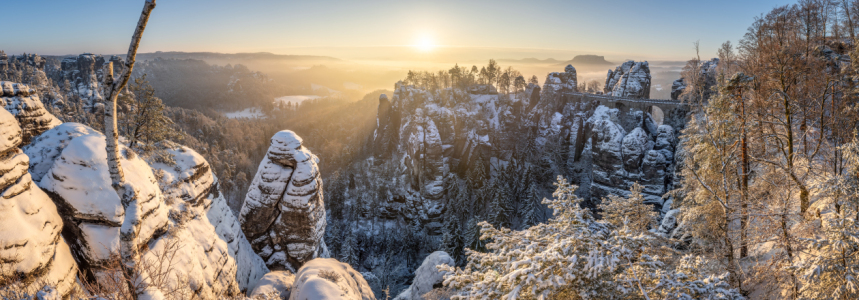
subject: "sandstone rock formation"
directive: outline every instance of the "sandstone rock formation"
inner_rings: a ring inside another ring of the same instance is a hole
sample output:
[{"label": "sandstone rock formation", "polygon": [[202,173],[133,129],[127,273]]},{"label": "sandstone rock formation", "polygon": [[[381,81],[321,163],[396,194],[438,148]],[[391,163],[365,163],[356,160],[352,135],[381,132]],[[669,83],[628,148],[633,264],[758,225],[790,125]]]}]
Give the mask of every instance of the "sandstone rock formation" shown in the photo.
[{"label": "sandstone rock formation", "polygon": [[71,92],[75,95],[80,98],[84,107],[90,109],[96,109],[102,105],[103,97],[102,85],[104,73],[104,67],[106,63],[113,62],[114,74],[121,74],[121,71],[124,66],[124,61],[121,57],[114,55],[107,61],[103,56],[90,53],[85,53],[74,57],[68,57],[62,60],[61,65],[63,80],[69,81]]},{"label": "sandstone rock formation", "polygon": [[[127,216],[116,192],[111,186],[108,171],[104,136],[82,124],[72,123],[65,123],[44,133],[44,137],[27,147],[26,152],[38,157],[39,153],[54,151],[59,154],[49,163],[41,159],[35,161],[34,167],[38,166],[41,179],[38,185],[50,195],[59,208],[66,224],[64,232],[70,243],[77,260],[84,270],[105,264],[119,249],[119,231]],[[142,222],[137,244],[143,245],[165,232],[168,224],[168,210],[151,169],[138,155],[123,146],[121,162],[126,176],[126,181],[134,185],[142,212]],[[44,167],[43,163],[52,165],[44,175],[40,172]]]},{"label": "sandstone rock formation", "polygon": [[[162,272],[169,274],[169,280],[162,283],[164,289],[185,288],[204,298],[236,295],[251,288],[268,271],[261,259],[254,253],[217,189],[217,180],[211,173],[208,164],[200,155],[188,148],[164,141],[155,151],[156,155],[148,157],[151,166],[139,155],[123,147],[122,164],[127,182],[134,186],[143,212],[141,227],[137,241],[138,245],[147,245],[142,253],[142,261],[158,261],[166,253],[173,257],[173,263],[162,265]],[[34,176],[41,178],[39,183],[59,206],[65,225],[62,233],[70,239],[73,252],[87,280],[97,280],[103,273],[103,268],[119,250],[119,227],[128,220],[119,199],[111,186],[107,172],[104,136],[84,125],[75,123],[64,123],[35,138],[25,151],[34,155],[31,165]]]},{"label": "sandstone rock formation", "polygon": [[370,287],[362,275],[347,264],[341,263],[334,259],[318,258],[306,263],[296,274],[295,281],[289,299],[292,300],[302,300],[306,299],[325,300],[343,299],[344,300],[374,300],[376,299]]},{"label": "sandstone rock formation", "polygon": [[592,165],[591,173],[585,178],[591,178],[590,190],[592,203],[611,194],[626,196],[633,182],[637,182],[643,186],[645,201],[661,209],[664,202],[661,196],[668,191],[668,185],[672,180],[669,168],[673,162],[675,142],[673,127],[663,124],[653,129],[649,114],[642,114],[644,119],[651,122],[642,122],[627,133],[619,123],[618,110],[599,105],[584,126],[590,129],[589,141],[583,150],[587,159],[581,162],[584,165]]},{"label": "sandstone rock formation", "polygon": [[68,294],[75,284],[77,266],[65,241],[61,234],[63,223],[55,205],[48,196],[36,186],[28,172],[28,156],[18,148],[22,140],[22,131],[13,115],[0,107],[0,204],[0,260],[0,280],[12,283],[0,289],[33,292],[41,289],[43,285],[53,285],[62,296]]},{"label": "sandstone rock formation", "polygon": [[650,99],[651,76],[648,62],[643,62],[627,61],[617,67],[614,71],[609,70],[607,76],[604,89],[606,94],[617,97]]},{"label": "sandstone rock formation", "polygon": [[33,89],[24,84],[5,81],[0,81],[0,106],[2,106],[16,118],[22,129],[22,145],[27,145],[33,137],[40,135],[41,133],[62,123],[58,119],[47,111]]},{"label": "sandstone rock formation", "polygon": [[573,92],[577,91],[577,76],[576,69],[571,65],[567,65],[565,68],[565,72],[552,72],[548,74],[543,86],[543,90],[545,91],[549,89],[552,89],[556,91],[568,92],[572,91]]},{"label": "sandstone rock formation", "polygon": [[[262,259],[254,252],[245,236],[237,219],[229,208],[224,197],[220,193],[217,179],[214,175],[208,162],[194,150],[168,141],[157,143],[155,153],[148,160],[153,169],[166,202],[177,208],[172,211],[193,211],[192,220],[208,223],[199,225],[205,229],[194,237],[204,245],[221,245],[216,239],[224,242],[226,246],[213,261],[219,263],[215,266],[222,270],[223,274],[233,274],[240,290],[246,291],[251,289],[253,284],[269,271]],[[206,251],[207,255],[211,255],[214,251]],[[193,209],[183,208],[190,205]]]},{"label": "sandstone rock formation", "polygon": [[322,239],[326,223],[322,192],[322,183],[317,165],[319,159],[302,145],[302,139],[290,130],[277,132],[271,139],[272,143],[252,182],[242,208],[239,220],[254,250],[263,258],[270,269],[294,271],[326,250]]}]

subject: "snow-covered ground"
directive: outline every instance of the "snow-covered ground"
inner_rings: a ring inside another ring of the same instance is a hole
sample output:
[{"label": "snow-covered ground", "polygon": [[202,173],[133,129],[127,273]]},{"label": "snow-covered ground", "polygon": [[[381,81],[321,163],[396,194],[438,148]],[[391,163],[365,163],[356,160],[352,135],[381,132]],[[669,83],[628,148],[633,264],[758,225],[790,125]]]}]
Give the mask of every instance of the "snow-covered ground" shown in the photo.
[{"label": "snow-covered ground", "polygon": [[254,118],[261,118],[265,116],[265,114],[257,108],[248,108],[243,110],[234,112],[225,113],[225,116],[232,119],[245,118],[251,119]]}]

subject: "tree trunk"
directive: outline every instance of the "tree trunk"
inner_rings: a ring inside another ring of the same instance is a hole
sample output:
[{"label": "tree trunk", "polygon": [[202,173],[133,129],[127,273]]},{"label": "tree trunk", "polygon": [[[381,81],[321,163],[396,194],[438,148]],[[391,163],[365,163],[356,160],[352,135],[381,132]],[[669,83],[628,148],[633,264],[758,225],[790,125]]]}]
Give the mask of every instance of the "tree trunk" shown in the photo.
[{"label": "tree trunk", "polygon": [[135,266],[139,259],[139,255],[136,242],[139,235],[140,217],[136,194],[131,185],[125,183],[123,170],[120,162],[117,123],[117,101],[120,91],[125,88],[130,78],[140,41],[150,15],[156,4],[156,0],[146,0],[130,44],[126,60],[126,67],[118,81],[114,81],[112,62],[105,71],[105,95],[107,100],[105,109],[104,120],[108,166],[112,185],[118,195],[125,210],[125,219],[120,230],[120,253],[123,264],[123,271],[126,276],[129,291],[133,299],[137,299],[142,291],[137,289],[136,283],[142,278]]}]

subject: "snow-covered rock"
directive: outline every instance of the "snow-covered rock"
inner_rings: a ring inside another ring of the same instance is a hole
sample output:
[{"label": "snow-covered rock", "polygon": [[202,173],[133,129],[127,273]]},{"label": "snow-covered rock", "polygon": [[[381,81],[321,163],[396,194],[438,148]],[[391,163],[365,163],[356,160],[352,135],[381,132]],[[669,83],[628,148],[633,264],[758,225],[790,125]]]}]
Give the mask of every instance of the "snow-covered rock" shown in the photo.
[{"label": "snow-covered rock", "polygon": [[[116,191],[112,188],[108,170],[105,137],[98,132],[73,138],[66,144],[48,172],[39,183],[40,187],[51,194],[68,223],[75,224],[66,237],[73,236],[70,242],[79,262],[92,266],[100,265],[111,258],[111,254],[119,251],[119,230],[128,217]],[[125,173],[125,181],[134,186],[142,216],[137,244],[141,245],[149,242],[154,236],[159,235],[166,230],[168,211],[154,175],[148,164],[132,151],[120,145],[120,161]],[[36,149],[56,148],[59,146],[49,143],[62,141],[57,139],[44,139],[42,144],[32,146],[27,151],[37,151]]]},{"label": "snow-covered rock", "polygon": [[443,265],[455,265],[454,261],[445,251],[436,251],[429,255],[415,272],[415,277],[411,286],[398,295],[394,300],[424,300],[423,295],[440,286],[444,279],[446,272],[438,270],[436,266]]},{"label": "snow-covered rock", "polygon": [[80,98],[85,108],[91,108],[98,103],[103,101],[102,88],[101,84],[103,80],[103,67],[106,62],[103,56],[90,53],[86,53],[79,55],[65,58],[61,61],[61,65],[63,80],[70,84],[69,88],[72,94]]},{"label": "snow-covered rock", "polygon": [[[144,262],[157,262],[166,254],[173,259],[171,264],[161,265],[168,276],[164,283],[170,288],[189,288],[205,298],[235,295],[255,284],[256,280],[268,271],[261,259],[252,252],[247,241],[238,229],[238,222],[232,214],[226,215],[229,210],[217,190],[216,180],[212,175],[207,162],[190,149],[167,142],[158,149],[167,159],[153,159],[154,170],[146,161],[129,149],[120,146],[121,160],[126,182],[132,185],[138,197],[142,218],[137,245],[148,244],[141,256]],[[41,178],[39,185],[47,191],[58,206],[67,225],[64,229],[64,236],[69,237],[75,258],[87,276],[102,276],[102,267],[119,253],[119,230],[122,224],[129,221],[119,197],[111,185],[107,169],[104,135],[82,124],[66,123],[46,132],[25,149],[37,158],[31,164],[35,175]],[[215,213],[210,214],[212,206],[218,208]]]},{"label": "snow-covered rock", "polygon": [[[225,198],[220,193],[217,179],[214,175],[208,162],[197,152],[189,148],[165,140],[157,145],[156,153],[149,160],[158,180],[165,199],[167,203],[184,204],[205,212],[205,216],[193,215],[193,220],[208,220],[209,226],[201,224],[197,225],[208,239],[199,240],[201,245],[221,245],[210,239],[216,238],[224,242],[228,248],[224,251],[230,258],[220,257],[220,268],[225,269],[224,274],[233,274],[240,290],[245,291],[250,290],[255,282],[269,271],[262,259],[254,252],[245,236],[237,219],[227,205]],[[217,234],[212,236],[211,231]]]},{"label": "snow-covered rock", "polygon": [[653,143],[643,129],[639,127],[634,129],[623,138],[622,146],[623,154],[623,165],[625,170],[629,173],[638,173],[640,168],[642,159],[644,158],[645,152],[651,149],[653,145]]},{"label": "snow-covered rock", "polygon": [[61,124],[61,121],[47,111],[35,91],[25,84],[6,81],[0,81],[0,106],[3,107],[16,118],[22,129],[22,145],[28,145],[31,139],[45,131]]},{"label": "snow-covered rock", "polygon": [[614,71],[610,70],[608,72],[604,89],[606,94],[617,97],[638,98],[646,99],[650,97],[651,77],[648,61],[643,62],[627,61],[617,67]]},{"label": "snow-covered rock", "polygon": [[318,300],[335,299],[358,300],[374,300],[376,299],[370,287],[360,273],[354,270],[351,266],[333,259],[317,258],[306,263],[298,272],[290,296],[289,300],[298,300],[313,299]]},{"label": "snow-covered rock", "polygon": [[599,193],[595,193],[601,197],[605,196],[610,193],[609,189],[625,189],[621,185],[623,181],[623,153],[622,146],[626,131],[617,122],[618,109],[610,109],[604,106],[599,106],[587,121],[588,127],[591,128],[591,143],[589,148],[592,154],[593,165],[592,176],[595,187],[604,189]]},{"label": "snow-covered rock", "polygon": [[63,222],[53,202],[32,180],[28,170],[28,156],[18,148],[22,140],[22,131],[15,117],[5,109],[0,108],[0,204],[0,256],[0,279],[13,281],[14,277],[24,278],[33,277],[28,281],[21,281],[5,287],[20,291],[35,292],[39,290],[45,285],[51,285],[59,295],[65,295],[74,287],[77,270],[77,266],[69,248],[61,234]]},{"label": "snow-covered rock", "polygon": [[290,292],[295,282],[295,275],[288,271],[273,271],[264,275],[258,282],[256,287],[248,295],[249,297],[266,296],[277,296],[277,299],[288,299],[290,296]]},{"label": "snow-covered rock", "polygon": [[556,91],[573,92],[577,91],[577,74],[576,69],[571,65],[565,66],[565,72],[552,72],[548,74],[545,81],[544,80],[543,91],[551,89]]},{"label": "snow-covered rock", "polygon": [[679,100],[680,95],[682,94],[687,86],[686,81],[682,78],[676,80],[672,82],[671,92],[670,96],[672,100]]},{"label": "snow-covered rock", "polygon": [[239,218],[243,230],[248,237],[254,250],[265,260],[267,266],[273,270],[295,270],[308,261],[318,256],[324,245],[323,237],[326,221],[322,193],[322,183],[317,164],[319,159],[302,145],[302,140],[292,131],[285,130],[277,133],[271,139],[272,143],[251,184]]}]

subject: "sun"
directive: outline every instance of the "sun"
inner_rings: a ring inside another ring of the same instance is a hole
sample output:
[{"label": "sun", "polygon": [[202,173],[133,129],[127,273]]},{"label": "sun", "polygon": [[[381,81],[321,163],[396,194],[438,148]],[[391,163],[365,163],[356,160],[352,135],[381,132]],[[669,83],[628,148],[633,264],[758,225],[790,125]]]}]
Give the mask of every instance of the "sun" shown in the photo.
[{"label": "sun", "polygon": [[430,52],[437,47],[432,37],[428,36],[422,36],[417,38],[416,42],[414,45],[415,48],[422,52]]}]

